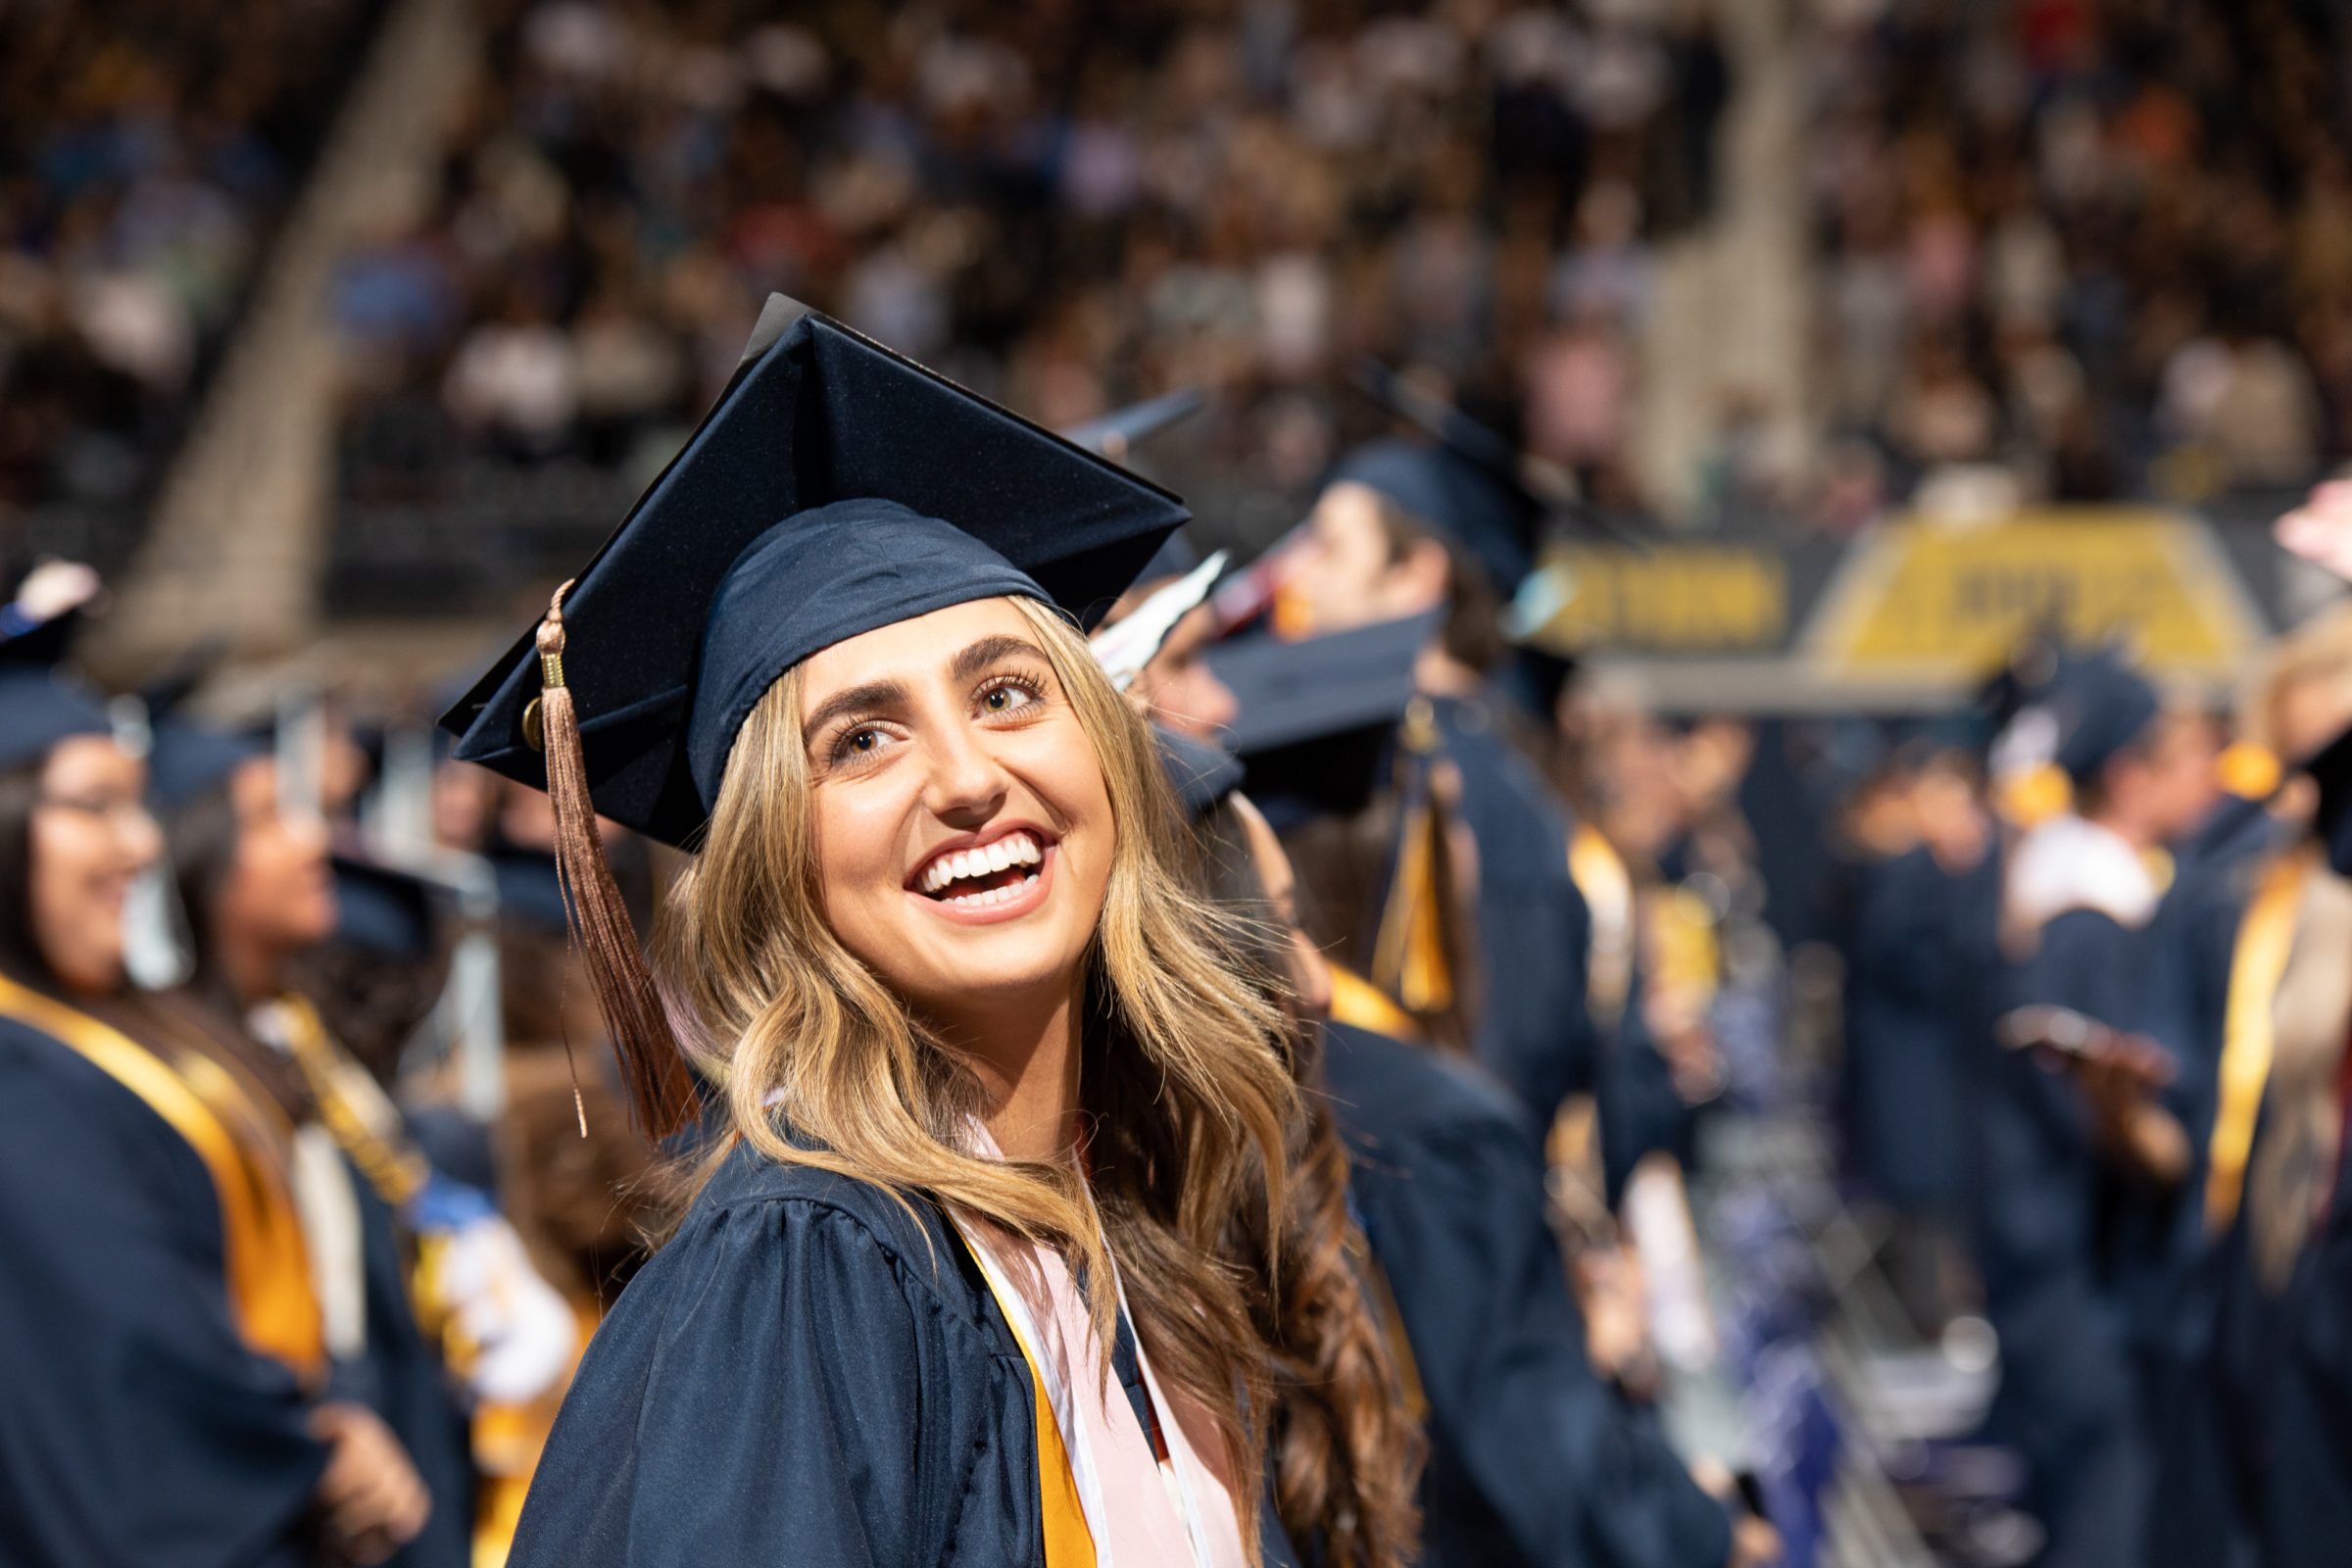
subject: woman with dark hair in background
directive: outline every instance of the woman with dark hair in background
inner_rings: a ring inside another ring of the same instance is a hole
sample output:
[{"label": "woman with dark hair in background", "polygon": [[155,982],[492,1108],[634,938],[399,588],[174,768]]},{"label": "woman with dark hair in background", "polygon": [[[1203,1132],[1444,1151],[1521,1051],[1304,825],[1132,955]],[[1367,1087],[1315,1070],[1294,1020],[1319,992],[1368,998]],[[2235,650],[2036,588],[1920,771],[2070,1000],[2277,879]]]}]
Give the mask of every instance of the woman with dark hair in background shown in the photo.
[{"label": "woman with dark hair in background", "polygon": [[321,1561],[378,1563],[422,1528],[430,1502],[395,1438],[367,1408],[328,1397],[321,1315],[289,1178],[291,1129],[225,1042],[189,1010],[126,989],[122,910],[132,881],[159,857],[162,840],[144,803],[145,766],[114,740],[103,708],[44,669],[0,668],[0,1557],[44,1568],[281,1568]]},{"label": "woman with dark hair in background", "polygon": [[[256,743],[174,716],[155,725],[152,798],[167,814],[170,865],[194,960],[189,989],[212,1009],[242,1024],[257,1071],[294,1126],[296,1201],[320,1282],[330,1388],[379,1413],[407,1450],[435,1503],[427,1530],[402,1552],[402,1568],[455,1568],[471,1557],[475,1480],[458,1378],[416,1313],[421,1305],[440,1320],[429,1327],[463,1348],[469,1382],[527,1397],[562,1375],[578,1344],[569,1311],[522,1266],[519,1243],[488,1249],[512,1257],[497,1273],[510,1307],[491,1312],[470,1310],[445,1287],[447,1279],[479,1271],[449,1256],[451,1244],[484,1251],[475,1227],[503,1230],[485,1196],[438,1177],[408,1135],[401,1114],[370,1074],[341,1047],[292,978],[299,960],[334,938],[342,908],[325,821],[283,801],[276,760]],[[419,1233],[437,1244],[420,1260]]]}]

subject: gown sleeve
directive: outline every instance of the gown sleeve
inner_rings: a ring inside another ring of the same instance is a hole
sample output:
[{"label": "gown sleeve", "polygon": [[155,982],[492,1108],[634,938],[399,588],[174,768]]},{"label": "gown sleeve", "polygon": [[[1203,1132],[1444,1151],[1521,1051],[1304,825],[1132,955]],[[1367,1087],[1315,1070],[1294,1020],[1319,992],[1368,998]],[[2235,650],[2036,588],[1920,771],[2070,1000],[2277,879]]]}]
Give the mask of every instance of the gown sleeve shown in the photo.
[{"label": "gown sleeve", "polygon": [[1730,1554],[1730,1522],[1724,1508],[1699,1490],[1672,1450],[1595,1373],[1588,1360],[1582,1316],[1569,1293],[1562,1259],[1544,1215],[1541,1154],[1524,1126],[1498,1110],[1493,1116],[1455,1122],[1399,1156],[1387,1200],[1378,1203],[1378,1248],[1417,1358],[1438,1443],[1450,1450],[1529,1563],[1641,1568],[1717,1568]]},{"label": "gown sleeve", "polygon": [[326,1452],[307,1432],[307,1403],[291,1371],[245,1346],[230,1319],[216,1190],[193,1151],[133,1096],[54,1042],[0,1023],[0,1560],[85,1564],[93,1568],[219,1568],[300,1562],[298,1539]]},{"label": "gown sleeve", "polygon": [[[861,1568],[943,1561],[958,1550],[957,1530],[1005,1513],[1015,1501],[983,1459],[1005,1436],[982,1412],[1001,1388],[975,1387],[972,1363],[949,1376],[939,1322],[946,1307],[926,1283],[926,1260],[899,1257],[854,1215],[821,1201],[783,1198],[702,1211],[637,1276],[594,1338],[535,1476],[511,1559],[514,1568],[679,1568],[787,1561],[815,1568]],[[1001,1379],[1003,1367],[989,1361],[980,1383]]]}]

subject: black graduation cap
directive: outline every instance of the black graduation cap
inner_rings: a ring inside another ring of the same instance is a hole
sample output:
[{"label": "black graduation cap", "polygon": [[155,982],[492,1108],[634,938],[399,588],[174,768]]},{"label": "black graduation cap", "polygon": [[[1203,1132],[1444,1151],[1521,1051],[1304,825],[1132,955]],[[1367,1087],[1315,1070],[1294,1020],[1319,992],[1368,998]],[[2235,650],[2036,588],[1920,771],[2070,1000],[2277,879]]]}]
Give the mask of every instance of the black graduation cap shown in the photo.
[{"label": "black graduation cap", "polygon": [[1188,820],[1198,822],[1241,784],[1245,769],[1240,760],[1221,748],[1156,724],[1152,727],[1163,772],[1178,797],[1180,808]]},{"label": "black graduation cap", "polygon": [[106,709],[92,692],[44,666],[26,666],[0,662],[0,770],[13,769],[43,758],[56,744],[74,735],[109,735],[112,728]]},{"label": "black graduation cap", "polygon": [[2056,749],[2051,760],[2078,785],[2096,779],[2112,760],[2142,738],[2163,710],[2158,691],[2114,649],[2099,649],[2059,655],[2048,688],[2039,700],[2056,723]]},{"label": "black graduation cap", "polygon": [[1343,455],[1325,480],[1326,486],[1349,481],[1367,486],[1403,512],[1468,552],[1505,598],[1514,593],[1533,568],[1532,542],[1539,516],[1531,501],[1497,474],[1449,448],[1386,437],[1354,448]]},{"label": "black graduation cap", "polygon": [[445,895],[435,882],[379,861],[337,854],[331,860],[338,909],[334,940],[345,947],[391,958],[425,959],[438,953]]},{"label": "black graduation cap", "polygon": [[558,936],[566,935],[568,928],[557,858],[551,852],[523,849],[508,849],[492,854],[489,858],[495,880],[500,917]]},{"label": "black graduation cap", "polygon": [[12,769],[44,757],[58,742],[78,734],[111,734],[112,726],[102,700],[92,691],[57,670],[73,627],[81,613],[78,606],[46,619],[30,619],[17,603],[0,608],[0,770]]},{"label": "black graduation cap", "polygon": [[1212,647],[1205,657],[1211,672],[1234,694],[1239,713],[1223,739],[1244,763],[1244,781],[1254,803],[1280,827],[1320,812],[1348,812],[1360,808],[1375,791],[1393,733],[1413,697],[1413,664],[1433,634],[1435,616],[1417,615],[1297,641],[1261,635]]},{"label": "black graduation cap", "polygon": [[221,729],[188,719],[169,716],[152,722],[149,760],[149,794],[157,808],[165,814],[177,812],[223,786],[246,761],[270,755],[270,745],[252,734]]},{"label": "black graduation cap", "polygon": [[[1185,514],[1177,498],[782,296],[771,296],[734,380],[691,439],[582,572],[564,600],[564,676],[577,714],[589,789],[600,813],[662,842],[682,846],[706,823],[735,734],[752,707],[787,668],[827,646],[883,625],[980,598],[1012,594],[1050,601],[1088,624],[1117,598]],[[441,722],[461,736],[456,755],[537,788],[547,788],[546,766],[525,718],[543,684],[532,636],[526,634]]]}]

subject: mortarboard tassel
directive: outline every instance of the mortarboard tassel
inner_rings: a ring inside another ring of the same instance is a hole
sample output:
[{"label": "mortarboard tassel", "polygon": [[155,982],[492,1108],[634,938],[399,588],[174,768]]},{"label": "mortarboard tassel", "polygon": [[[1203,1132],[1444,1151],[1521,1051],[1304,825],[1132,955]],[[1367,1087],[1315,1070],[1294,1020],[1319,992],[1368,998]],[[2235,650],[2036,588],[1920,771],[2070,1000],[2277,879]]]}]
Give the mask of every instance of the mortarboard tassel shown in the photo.
[{"label": "mortarboard tassel", "polygon": [[693,1081],[670,1027],[630,917],[607,858],[590,791],[576,712],[562,667],[565,639],[562,601],[573,584],[566,582],[557,592],[535,637],[542,667],[540,723],[549,792],[555,812],[557,862],[571,938],[583,956],[621,1067],[634,1120],[647,1137],[664,1138],[689,1124],[695,1103]]}]

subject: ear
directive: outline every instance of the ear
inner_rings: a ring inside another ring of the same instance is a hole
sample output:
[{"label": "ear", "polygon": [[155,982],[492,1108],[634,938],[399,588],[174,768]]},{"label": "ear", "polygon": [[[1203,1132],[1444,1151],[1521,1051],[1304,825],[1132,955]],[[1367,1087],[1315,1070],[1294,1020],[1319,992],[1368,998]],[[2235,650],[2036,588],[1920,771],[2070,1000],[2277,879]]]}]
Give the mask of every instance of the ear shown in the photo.
[{"label": "ear", "polygon": [[1444,604],[1451,588],[1450,561],[1444,545],[1435,539],[1421,538],[1412,541],[1390,568],[1389,575],[1396,599],[1403,607],[1402,613],[1415,613]]}]

